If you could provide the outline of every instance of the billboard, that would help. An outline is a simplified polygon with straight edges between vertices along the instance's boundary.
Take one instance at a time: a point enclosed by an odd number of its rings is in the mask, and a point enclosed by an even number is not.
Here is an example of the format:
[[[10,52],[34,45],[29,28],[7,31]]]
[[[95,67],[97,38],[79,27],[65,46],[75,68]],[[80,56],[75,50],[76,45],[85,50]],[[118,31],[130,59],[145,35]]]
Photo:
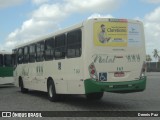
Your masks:
[[[95,22],[93,27],[93,31],[94,35],[93,36],[94,40],[94,44],[97,46],[103,46],[120,47],[125,47],[129,45],[130,46],[134,45],[138,45],[139,44],[141,39],[140,34],[140,28],[138,24],[136,24],[128,23],[127,21],[123,22],[111,22],[107,21],[109,22]]]

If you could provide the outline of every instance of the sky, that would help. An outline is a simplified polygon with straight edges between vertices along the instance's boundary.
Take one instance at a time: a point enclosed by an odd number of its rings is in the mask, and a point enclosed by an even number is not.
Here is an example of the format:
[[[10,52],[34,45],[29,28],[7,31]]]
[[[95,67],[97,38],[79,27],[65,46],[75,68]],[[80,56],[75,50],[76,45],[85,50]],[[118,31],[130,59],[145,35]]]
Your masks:
[[[73,25],[74,24],[79,23],[87,19],[92,18],[98,18],[102,17],[113,18],[120,18],[140,20],[142,21],[144,25],[146,44],[146,52],[152,56],[153,56],[153,50],[157,48],[160,52],[160,0],[0,0],[0,50],[11,51],[15,46],[22,43],[27,42],[36,38],[56,31]]]

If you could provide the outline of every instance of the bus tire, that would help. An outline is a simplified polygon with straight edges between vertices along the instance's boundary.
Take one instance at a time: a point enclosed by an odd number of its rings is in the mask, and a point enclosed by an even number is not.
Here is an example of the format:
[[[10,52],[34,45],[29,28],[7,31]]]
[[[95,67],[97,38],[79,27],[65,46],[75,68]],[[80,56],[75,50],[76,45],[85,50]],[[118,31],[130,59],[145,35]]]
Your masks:
[[[55,85],[53,81],[54,80],[49,80],[48,83],[47,87],[48,93],[48,98],[51,102],[55,102],[58,101],[58,95],[56,94]]]
[[[103,96],[104,92],[98,92],[94,93],[90,93],[86,94],[87,99],[90,100],[100,100]]]
[[[19,85],[22,93],[27,93],[28,91],[28,89],[24,88],[23,80],[21,79],[20,78]]]

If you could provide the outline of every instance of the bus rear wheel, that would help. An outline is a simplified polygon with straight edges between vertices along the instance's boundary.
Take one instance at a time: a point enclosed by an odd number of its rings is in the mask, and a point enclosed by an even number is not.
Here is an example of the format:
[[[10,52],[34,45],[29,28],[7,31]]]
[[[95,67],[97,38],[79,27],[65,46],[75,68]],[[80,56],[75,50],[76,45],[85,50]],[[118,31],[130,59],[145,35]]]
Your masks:
[[[104,92],[99,92],[95,93],[90,93],[86,94],[87,99],[90,100],[100,100],[103,96]]]
[[[48,97],[51,102],[54,102],[58,101],[58,95],[56,93],[54,82],[50,80],[48,84],[48,88],[47,86],[48,92]]]
[[[28,91],[28,89],[24,88],[23,80],[21,78],[19,83],[20,87],[22,93],[27,93]]]

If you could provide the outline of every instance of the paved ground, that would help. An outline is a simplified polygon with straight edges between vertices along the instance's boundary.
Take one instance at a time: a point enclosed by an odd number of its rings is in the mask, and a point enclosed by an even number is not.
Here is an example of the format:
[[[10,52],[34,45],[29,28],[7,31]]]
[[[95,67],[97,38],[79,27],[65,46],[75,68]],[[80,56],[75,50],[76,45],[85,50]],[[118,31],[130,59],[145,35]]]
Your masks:
[[[19,89],[13,86],[7,87],[0,87],[0,111],[97,111],[95,110],[102,111],[160,111],[160,73],[150,73],[146,75],[148,75],[147,86],[146,90],[144,92],[128,94],[106,93],[105,93],[103,98],[99,101],[90,101],[86,100],[85,96],[80,95],[76,95],[64,96],[64,98],[62,101],[54,103],[50,102],[47,98],[47,94],[43,92],[34,91],[30,91],[30,92],[26,94],[22,94]],[[146,118],[108,118],[108,119],[117,120],[135,120],[133,119],[145,120]],[[64,118],[65,119],[76,119],[74,120],[81,119],[87,119],[83,117],[84,118]],[[104,118],[98,118],[94,117],[93,119],[97,120],[106,119]],[[152,119],[154,120],[159,118],[148,118],[146,119]],[[92,118],[86,118],[89,120]],[[57,118],[52,118],[52,119],[58,119]],[[51,119],[51,118],[46,118],[47,119]],[[58,118],[59,119],[63,119],[62,118]]]

